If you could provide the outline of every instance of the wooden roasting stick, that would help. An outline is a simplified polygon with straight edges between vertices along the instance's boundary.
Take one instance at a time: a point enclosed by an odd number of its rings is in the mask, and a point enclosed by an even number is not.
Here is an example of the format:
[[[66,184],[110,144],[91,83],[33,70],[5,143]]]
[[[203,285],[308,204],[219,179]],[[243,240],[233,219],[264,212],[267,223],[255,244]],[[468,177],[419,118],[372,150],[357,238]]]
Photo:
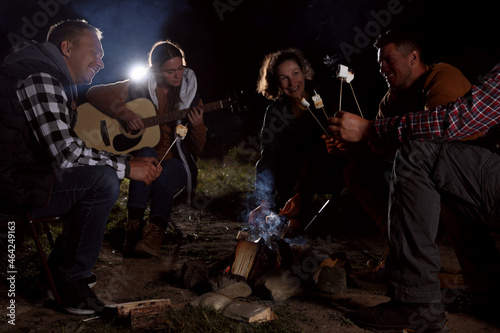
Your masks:
[[[339,101],[339,111],[343,110],[342,109],[342,91],[344,79],[342,77],[341,80],[340,88]]]
[[[347,82],[350,86],[359,111],[361,117],[364,118],[364,117],[357,99],[352,85],[351,82],[354,78],[354,73],[348,67],[343,65],[339,65],[337,71],[337,76],[341,81],[340,90],[339,107],[339,111],[342,111],[342,105],[341,107],[342,99],[342,93],[343,81]]]
[[[302,99],[300,99],[299,104],[301,106],[308,110],[314,118],[325,133],[327,136],[328,134],[328,133],[317,118],[314,114],[310,109],[309,107],[310,103],[304,98],[298,97]]]
[[[179,138],[180,136],[181,140],[183,140],[187,134],[188,129],[187,128],[187,123],[186,125],[178,124],[176,127],[176,136],[175,140],[172,143],[159,162],[157,167],[158,167],[162,164],[161,163],[167,155],[176,142]]]

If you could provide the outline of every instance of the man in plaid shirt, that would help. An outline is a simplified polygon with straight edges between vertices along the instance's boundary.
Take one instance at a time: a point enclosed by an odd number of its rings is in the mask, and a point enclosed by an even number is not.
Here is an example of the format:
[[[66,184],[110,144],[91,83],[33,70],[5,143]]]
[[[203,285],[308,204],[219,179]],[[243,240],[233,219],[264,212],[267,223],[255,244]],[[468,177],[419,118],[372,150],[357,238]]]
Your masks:
[[[432,110],[405,114],[401,116],[370,121],[346,112],[340,112],[330,119],[329,132],[340,139],[350,142],[366,141],[371,142],[381,141],[402,143],[395,160],[391,182],[389,235],[390,253],[387,264],[389,277],[388,295],[392,300],[371,308],[358,310],[352,318],[358,325],[373,329],[446,330],[447,321],[444,312],[444,305],[452,305],[459,298],[466,310],[473,314],[494,316],[498,308],[491,305],[491,300],[499,300],[500,256],[490,232],[498,231],[500,226],[500,157],[498,153],[498,132],[500,100],[500,64],[497,64],[489,74],[467,94],[455,102],[440,106]],[[442,298],[438,274],[441,268],[439,250],[435,243],[440,214],[449,234],[461,267],[466,288],[464,292]],[[484,137],[469,141],[454,141],[482,132]]]
[[[160,174],[161,168],[153,158],[131,158],[126,155],[115,155],[89,148],[73,131],[76,120],[77,84],[90,84],[95,74],[104,67],[100,31],[83,20],[69,20],[50,27],[46,43],[26,42],[14,48],[5,58],[0,66],[0,148],[0,199],[3,204],[16,205],[30,210],[34,218],[65,215],[69,218],[49,257],[49,264],[65,309],[74,314],[90,315],[103,310],[104,304],[87,285],[96,279],[91,270],[98,258],[108,216],[118,197],[120,180],[126,177],[149,184]]]

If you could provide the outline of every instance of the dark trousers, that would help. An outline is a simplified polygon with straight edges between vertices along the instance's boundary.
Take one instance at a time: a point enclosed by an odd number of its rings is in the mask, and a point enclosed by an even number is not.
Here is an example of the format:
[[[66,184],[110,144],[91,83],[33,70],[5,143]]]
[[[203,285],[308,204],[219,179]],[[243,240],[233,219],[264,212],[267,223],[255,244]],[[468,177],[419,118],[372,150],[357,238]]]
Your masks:
[[[180,160],[173,158],[162,161],[162,172],[160,176],[149,185],[145,185],[143,182],[131,180],[129,188],[129,195],[128,206],[142,209],[146,209],[148,202],[150,203],[150,217],[160,217],[169,222],[173,206],[175,191],[187,184],[187,174],[183,164]],[[158,157],[156,151],[148,146],[138,151],[135,156]]]
[[[440,302],[441,298],[440,282],[438,276],[441,266],[439,249],[435,242],[438,231],[440,215],[442,210],[442,220],[451,239],[463,273],[464,281],[469,291],[493,291],[496,281],[500,276],[500,255],[489,232],[498,230],[500,226],[499,208],[500,200],[500,156],[486,149],[462,142],[439,144],[428,142],[410,141],[402,146],[396,155],[391,182],[389,213],[389,233],[390,255],[387,262],[390,281],[387,294],[392,298],[402,301],[422,303]]]
[[[370,153],[366,154],[352,159],[345,168],[343,175],[346,184],[349,191],[358,202],[366,213],[376,224],[382,234],[385,234],[387,229],[389,192],[389,181],[392,170],[393,160],[388,160]]]
[[[62,169],[58,172],[53,188],[49,205],[43,208],[33,210],[32,214],[35,218],[51,216],[66,215],[67,221],[62,232],[56,240],[55,246],[50,255],[49,260],[56,270],[60,277],[67,281],[81,279],[91,275],[91,270],[98,258],[103,240],[105,228],[110,213],[118,197],[120,183],[113,168],[106,166],[83,166],[74,168]]]

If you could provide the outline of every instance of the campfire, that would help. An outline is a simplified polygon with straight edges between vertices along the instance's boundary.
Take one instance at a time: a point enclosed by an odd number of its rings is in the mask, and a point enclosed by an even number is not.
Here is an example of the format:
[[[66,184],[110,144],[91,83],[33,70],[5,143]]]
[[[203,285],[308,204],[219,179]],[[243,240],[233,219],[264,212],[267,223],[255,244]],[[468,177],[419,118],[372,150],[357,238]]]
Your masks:
[[[290,242],[281,237],[283,227],[286,223],[286,219],[278,214],[272,213],[262,221],[255,223],[253,228],[246,228],[238,232],[236,237],[237,243],[234,254],[234,260],[231,266],[226,269],[230,273],[242,277],[253,285],[261,275],[268,271],[281,268],[290,268],[293,263]],[[305,241],[301,239],[300,243],[304,245]]]
[[[343,294],[346,290],[346,275],[345,268],[350,268],[346,257],[335,253],[325,253],[325,251],[315,251],[305,238],[301,237],[290,239],[281,237],[283,227],[287,222],[285,217],[270,212],[265,218],[249,227],[237,232],[235,250],[231,256],[212,266],[212,271],[217,281],[223,280],[226,285],[232,281],[244,281],[251,289],[253,294],[279,302],[284,301],[290,297],[301,295],[312,290],[335,294]]]

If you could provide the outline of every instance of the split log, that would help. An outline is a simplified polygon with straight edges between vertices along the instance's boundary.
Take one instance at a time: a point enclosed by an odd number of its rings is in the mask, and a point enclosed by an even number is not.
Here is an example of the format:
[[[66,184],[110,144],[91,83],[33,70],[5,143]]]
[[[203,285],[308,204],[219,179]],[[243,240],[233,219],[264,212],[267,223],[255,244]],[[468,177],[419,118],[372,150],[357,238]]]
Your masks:
[[[345,262],[337,258],[333,260],[329,258],[322,262],[314,274],[313,279],[316,285],[317,289],[323,292],[333,294],[345,294],[347,291],[346,272],[344,268]]]
[[[239,241],[234,252],[234,260],[231,266],[230,274],[242,277],[251,285],[266,272],[279,266],[279,264],[276,251],[272,251],[266,244],[265,239],[261,238],[258,240],[253,242],[247,241]]]
[[[211,292],[202,295],[190,303],[193,306],[207,306],[212,307],[226,317],[251,323],[258,323],[272,320],[276,318],[274,312],[267,306],[235,300],[221,294]]]
[[[235,254],[235,259],[231,267],[231,273],[237,275],[241,276],[247,279],[255,263],[259,249],[259,244],[257,243],[246,241],[239,241],[236,247]]]
[[[156,321],[156,316],[172,308],[171,301],[168,299],[155,299],[151,300],[139,301],[116,304],[106,306],[103,316],[105,318],[116,320],[118,323],[132,327],[134,329],[147,327]]]

